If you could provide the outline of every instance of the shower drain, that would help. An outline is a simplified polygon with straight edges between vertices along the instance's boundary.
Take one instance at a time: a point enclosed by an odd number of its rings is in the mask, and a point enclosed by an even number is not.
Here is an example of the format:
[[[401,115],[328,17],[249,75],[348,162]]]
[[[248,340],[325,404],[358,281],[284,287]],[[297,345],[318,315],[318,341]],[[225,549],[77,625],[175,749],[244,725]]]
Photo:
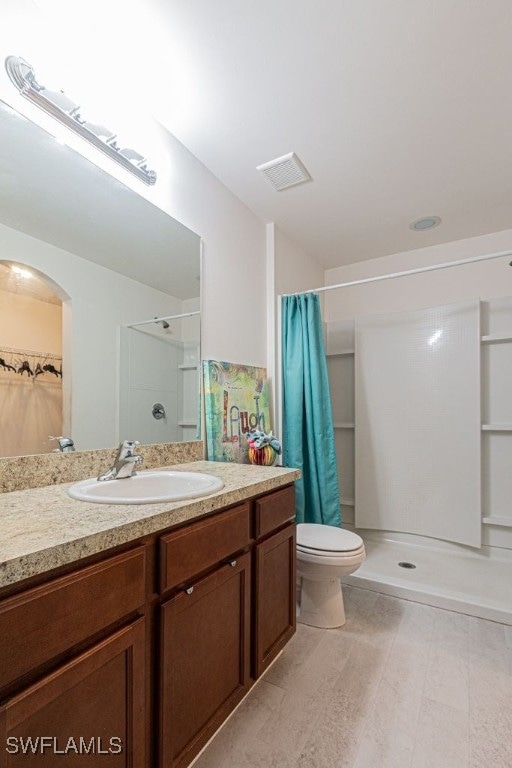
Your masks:
[[[407,569],[415,569],[416,567],[416,565],[412,563],[408,562],[400,562],[398,563],[399,567],[401,567]]]

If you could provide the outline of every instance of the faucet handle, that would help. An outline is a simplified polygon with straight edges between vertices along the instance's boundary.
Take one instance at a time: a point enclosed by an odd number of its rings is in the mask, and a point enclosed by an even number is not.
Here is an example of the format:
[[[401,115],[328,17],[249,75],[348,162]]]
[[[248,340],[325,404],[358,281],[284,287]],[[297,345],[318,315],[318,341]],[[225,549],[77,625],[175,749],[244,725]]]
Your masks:
[[[70,452],[75,451],[74,442],[70,437],[60,436],[49,436],[48,437],[50,441],[57,441],[60,447],[55,451],[66,452]]]
[[[136,447],[140,445],[140,442],[136,440],[125,440],[120,443],[118,451],[118,456],[133,456],[135,451]]]

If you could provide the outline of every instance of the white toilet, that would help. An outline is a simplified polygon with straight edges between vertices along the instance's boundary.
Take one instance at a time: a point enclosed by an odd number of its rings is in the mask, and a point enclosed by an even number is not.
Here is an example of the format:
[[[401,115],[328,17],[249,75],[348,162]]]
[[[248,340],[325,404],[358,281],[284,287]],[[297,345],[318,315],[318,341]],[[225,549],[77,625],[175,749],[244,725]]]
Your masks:
[[[342,626],[345,622],[345,613],[340,578],[357,570],[364,560],[366,555],[363,541],[360,536],[350,531],[326,525],[305,523],[297,525],[297,573],[299,584],[299,609],[297,617],[298,621],[315,627],[333,628]]]

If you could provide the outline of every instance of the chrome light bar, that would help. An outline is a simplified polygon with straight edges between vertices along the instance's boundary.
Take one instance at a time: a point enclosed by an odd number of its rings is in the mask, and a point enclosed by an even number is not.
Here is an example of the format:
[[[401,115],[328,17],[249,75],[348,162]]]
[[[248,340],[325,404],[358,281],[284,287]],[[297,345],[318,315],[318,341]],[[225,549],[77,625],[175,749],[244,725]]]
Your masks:
[[[37,82],[35,72],[31,65],[20,57],[9,55],[5,61],[5,67],[9,77],[20,93],[24,97],[98,149],[145,183],[149,185],[154,185],[157,177],[155,171],[148,169],[146,158],[134,150],[119,144],[117,135],[104,125],[96,124],[91,122],[82,116],[79,105],[74,103],[63,91],[52,91]]]

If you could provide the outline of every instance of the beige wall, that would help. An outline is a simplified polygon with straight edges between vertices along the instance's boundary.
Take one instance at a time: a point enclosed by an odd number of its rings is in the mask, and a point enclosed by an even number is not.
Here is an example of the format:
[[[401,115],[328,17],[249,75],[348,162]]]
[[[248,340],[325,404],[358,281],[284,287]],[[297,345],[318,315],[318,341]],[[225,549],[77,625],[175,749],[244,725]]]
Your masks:
[[[4,346],[51,353],[60,355],[62,350],[62,312],[61,305],[52,304],[12,292],[0,290],[0,347]]]

